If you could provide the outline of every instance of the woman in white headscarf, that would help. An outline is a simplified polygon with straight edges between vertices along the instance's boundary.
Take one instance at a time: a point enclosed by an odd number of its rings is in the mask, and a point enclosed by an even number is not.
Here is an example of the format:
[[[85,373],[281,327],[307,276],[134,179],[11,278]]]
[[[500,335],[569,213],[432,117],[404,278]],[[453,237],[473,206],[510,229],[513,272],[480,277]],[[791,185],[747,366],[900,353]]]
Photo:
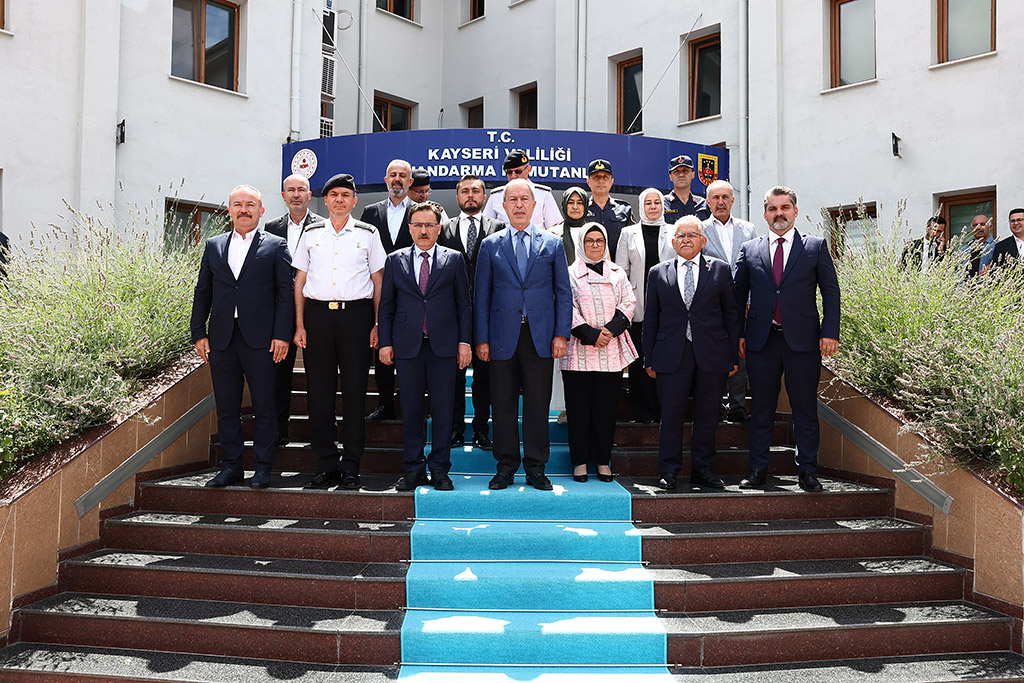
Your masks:
[[[572,327],[566,355],[559,362],[564,383],[569,447],[575,481],[584,482],[588,480],[587,463],[595,462],[598,480],[612,482],[610,461],[622,372],[638,355],[626,331],[637,303],[623,269],[610,261],[606,230],[601,224],[591,222],[581,226],[576,244],[577,258],[569,268],[573,305]]]
[[[640,222],[626,227],[621,232],[616,252],[616,263],[624,270],[636,299],[636,308],[628,334],[640,355],[643,349],[642,330],[647,277],[652,266],[676,256],[672,246],[671,225],[666,224],[664,217],[664,200],[660,189],[648,188],[639,194]],[[642,423],[654,423],[660,421],[660,408],[655,383],[645,372],[642,356],[629,367],[628,382],[629,398],[635,421]]]

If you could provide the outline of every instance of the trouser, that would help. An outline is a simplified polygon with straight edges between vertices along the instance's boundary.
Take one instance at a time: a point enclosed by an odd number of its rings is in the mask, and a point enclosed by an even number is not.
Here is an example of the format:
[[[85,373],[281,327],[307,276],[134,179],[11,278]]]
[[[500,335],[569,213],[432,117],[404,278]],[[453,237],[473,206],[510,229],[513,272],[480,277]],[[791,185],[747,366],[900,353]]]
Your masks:
[[[642,321],[634,321],[628,329],[630,337],[639,356],[629,367],[628,383],[629,395],[629,401],[635,420],[642,422],[650,422],[660,420],[661,410],[655,380],[646,373],[643,354]]]
[[[296,360],[298,347],[293,343],[289,343],[289,349],[287,355],[281,362],[276,364],[275,401],[278,434],[278,438],[287,438],[289,434],[290,410],[294,368]]]
[[[454,390],[453,372],[457,367],[456,356],[442,357],[435,354],[426,337],[417,357],[407,359],[395,358],[395,367],[403,388],[399,395],[402,411],[404,457],[403,466],[407,472],[421,471],[427,465],[432,474],[447,473],[450,468],[450,453],[452,425],[452,394]],[[430,399],[431,447],[429,457],[424,456],[425,439],[424,434],[425,399],[428,395]]]
[[[593,462],[599,465],[609,465],[614,436],[616,415],[622,376],[621,372],[561,371],[565,392],[566,421],[571,462],[575,466]]]
[[[738,362],[738,367],[737,372],[727,379],[727,385],[728,409],[746,408],[747,381],[746,359],[740,358]]]
[[[385,364],[380,361],[378,352],[372,351],[375,379],[378,393],[378,406],[383,407],[385,410],[393,412],[394,408],[395,384],[395,366]]]
[[[474,357],[472,361],[472,382],[471,389],[473,409],[474,414],[472,419],[473,433],[486,436],[489,430],[488,425],[491,409],[490,363]],[[465,415],[466,369],[459,369],[456,374],[455,392],[453,407],[453,427],[457,430],[461,427],[464,431]]]

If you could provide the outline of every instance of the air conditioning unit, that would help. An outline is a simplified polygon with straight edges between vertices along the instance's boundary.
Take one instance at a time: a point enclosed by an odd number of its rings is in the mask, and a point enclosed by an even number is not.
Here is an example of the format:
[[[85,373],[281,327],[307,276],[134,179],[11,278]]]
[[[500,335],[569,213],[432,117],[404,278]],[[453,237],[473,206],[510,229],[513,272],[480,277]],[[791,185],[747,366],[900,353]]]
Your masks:
[[[322,95],[333,97],[335,93],[335,70],[336,60],[333,56],[323,55],[322,83],[321,87]]]

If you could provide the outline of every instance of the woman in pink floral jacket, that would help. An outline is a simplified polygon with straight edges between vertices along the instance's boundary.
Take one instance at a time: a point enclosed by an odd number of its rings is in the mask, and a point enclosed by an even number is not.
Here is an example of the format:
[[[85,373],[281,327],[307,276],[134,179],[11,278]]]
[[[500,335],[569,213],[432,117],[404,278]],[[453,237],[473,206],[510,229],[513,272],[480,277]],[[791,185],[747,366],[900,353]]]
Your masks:
[[[628,334],[623,334],[629,326],[636,302],[631,286],[622,268],[610,260],[605,228],[597,223],[588,223],[580,229],[576,249],[577,259],[569,266],[573,301],[572,332],[565,357],[559,360],[564,384],[570,457],[574,467],[574,481],[587,482],[587,463],[593,461],[596,465],[599,481],[612,482],[610,459],[623,371],[638,355]]]

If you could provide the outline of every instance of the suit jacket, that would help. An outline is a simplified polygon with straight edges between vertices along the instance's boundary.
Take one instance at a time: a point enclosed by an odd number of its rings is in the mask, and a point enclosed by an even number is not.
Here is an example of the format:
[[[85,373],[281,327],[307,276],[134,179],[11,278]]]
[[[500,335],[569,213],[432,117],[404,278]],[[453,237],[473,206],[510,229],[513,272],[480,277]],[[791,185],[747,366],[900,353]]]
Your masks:
[[[264,224],[264,230],[269,233],[279,236],[287,241],[288,237],[287,232],[289,218],[289,214],[285,213],[284,215],[269,221]],[[313,223],[326,220],[325,218],[310,211],[307,214],[303,222],[303,232]]]
[[[1005,266],[1009,261],[1011,263],[1019,258],[1019,254],[1016,242],[1016,238],[1011,233],[1011,235],[995,244],[991,263],[993,267],[998,267]]]
[[[646,256],[646,245],[642,230],[642,224],[638,223],[624,228],[620,236],[614,260],[626,273],[636,299],[636,305],[632,321],[636,323],[643,322],[645,313],[646,284],[645,280]],[[659,254],[659,261],[669,260],[677,256],[671,244],[675,225],[667,224],[662,226],[658,236]]]
[[[477,343],[490,343],[490,360],[507,360],[513,356],[518,343],[523,314],[529,318],[531,334],[538,355],[543,358],[551,358],[551,344],[554,336],[569,337],[572,317],[572,301],[568,267],[560,237],[534,226],[535,233],[532,238],[525,279],[520,275],[513,249],[512,240],[517,231],[511,228],[500,231],[484,240],[479,252],[476,270],[474,310],[474,330]]]
[[[292,289],[291,260],[285,240],[258,230],[236,280],[226,258],[233,230],[208,238],[202,256],[197,284],[195,288],[190,326],[193,343],[208,336],[212,350],[224,350],[230,342],[234,325],[234,313],[237,307],[239,331],[248,347],[270,349],[272,339],[289,341],[294,333],[295,316]]]
[[[426,316],[430,347],[438,357],[455,357],[460,343],[471,344],[472,320],[470,308],[468,278],[462,253],[437,245],[430,268],[426,294],[421,293],[419,282],[420,260],[416,246],[399,250],[388,256],[385,262],[378,315],[379,329],[379,346],[393,346],[396,358],[415,358],[420,352],[423,339],[422,322]]]
[[[485,216],[481,212],[475,216],[478,220],[478,237],[475,252],[467,255],[465,246],[460,236],[459,227],[459,216],[450,219],[443,224],[438,243],[445,247],[459,251],[464,257],[468,273],[471,292],[474,284],[476,266],[480,250],[484,239],[506,228],[506,224],[496,219]]]
[[[387,207],[390,202],[389,197],[378,202],[368,205],[364,210],[360,218],[362,222],[375,226],[380,234],[382,244],[386,252],[390,254],[396,250],[412,246],[413,242],[409,228],[412,204],[407,205],[405,214],[396,241],[392,242],[387,217]]]
[[[840,318],[840,291],[835,269],[827,243],[821,237],[801,235],[794,227],[794,239],[789,257],[780,283],[776,285],[770,248],[770,234],[742,244],[735,275],[736,297],[738,301],[746,301],[749,293],[750,306],[744,325],[743,335],[748,349],[759,352],[767,341],[777,302],[779,306],[784,337],[789,347],[798,352],[818,351],[820,338],[839,338]],[[822,298],[822,317],[820,321],[817,305],[817,292],[820,288]]]
[[[656,372],[673,372],[678,370],[682,363],[687,322],[691,327],[692,346],[698,368],[706,372],[728,374],[738,362],[738,344],[741,326],[741,313],[736,301],[730,268],[726,262],[700,255],[700,274],[689,310],[684,304],[678,281],[678,262],[677,258],[659,263],[650,270],[647,285],[646,314],[643,323],[643,341],[645,364]]]
[[[731,252],[727,254],[718,234],[718,230],[714,225],[714,217],[703,221],[703,231],[708,242],[702,251],[705,255],[722,260],[729,264],[734,275],[742,244],[747,241],[758,238],[754,224],[732,216],[733,231]]]

